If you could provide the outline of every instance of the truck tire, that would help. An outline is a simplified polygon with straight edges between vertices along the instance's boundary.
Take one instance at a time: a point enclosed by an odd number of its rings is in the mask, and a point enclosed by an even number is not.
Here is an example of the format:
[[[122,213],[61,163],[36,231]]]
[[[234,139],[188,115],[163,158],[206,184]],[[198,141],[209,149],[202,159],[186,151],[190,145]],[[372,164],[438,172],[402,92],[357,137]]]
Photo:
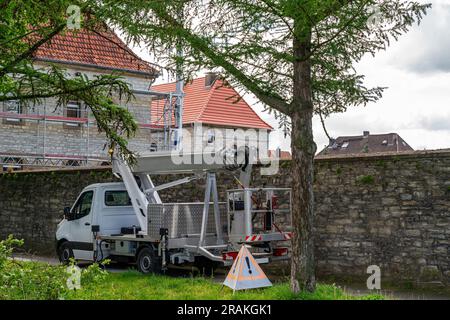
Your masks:
[[[73,250],[69,247],[69,245],[67,241],[66,241],[62,243],[61,243],[58,248],[58,257],[61,263],[65,265],[67,265],[70,263],[70,259],[73,258],[74,258]]]
[[[139,252],[136,261],[137,267],[140,272],[144,274],[156,273],[160,273],[161,269],[161,259],[156,255],[155,250],[148,247],[143,247]]]

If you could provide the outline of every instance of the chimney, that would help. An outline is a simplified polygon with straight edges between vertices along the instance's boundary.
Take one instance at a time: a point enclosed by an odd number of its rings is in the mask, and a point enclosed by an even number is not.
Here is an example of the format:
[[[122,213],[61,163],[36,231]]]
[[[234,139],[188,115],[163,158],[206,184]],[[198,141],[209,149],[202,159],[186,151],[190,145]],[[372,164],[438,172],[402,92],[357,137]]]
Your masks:
[[[332,138],[331,136],[329,139],[329,145],[328,146],[330,147],[334,145],[336,141],[336,139]]]
[[[218,77],[218,74],[214,72],[209,72],[205,73],[205,87],[211,87],[214,83]]]
[[[368,138],[370,133],[369,131],[363,131],[363,138]]]

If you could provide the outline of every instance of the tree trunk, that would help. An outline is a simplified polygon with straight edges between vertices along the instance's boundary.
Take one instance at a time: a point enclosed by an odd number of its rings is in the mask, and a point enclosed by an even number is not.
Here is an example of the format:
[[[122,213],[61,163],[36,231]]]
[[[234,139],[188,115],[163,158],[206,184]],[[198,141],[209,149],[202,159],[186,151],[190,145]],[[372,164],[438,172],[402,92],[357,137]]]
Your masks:
[[[292,214],[294,233],[292,240],[291,277],[291,290],[295,293],[306,290],[311,292],[315,290],[316,283],[315,276],[314,243],[313,227],[314,221],[313,174],[313,164],[316,147],[313,139],[312,124],[313,109],[311,83],[311,63],[309,59],[301,59],[309,55],[311,39],[309,33],[299,39],[295,38],[293,48],[295,57],[299,58],[294,64],[294,79],[293,100],[290,112],[292,127],[291,139],[292,159]]]

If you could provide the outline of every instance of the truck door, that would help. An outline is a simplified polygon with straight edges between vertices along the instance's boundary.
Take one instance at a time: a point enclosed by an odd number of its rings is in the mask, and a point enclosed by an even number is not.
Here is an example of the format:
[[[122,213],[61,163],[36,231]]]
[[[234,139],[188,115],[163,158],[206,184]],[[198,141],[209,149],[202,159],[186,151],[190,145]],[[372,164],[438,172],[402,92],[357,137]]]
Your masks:
[[[72,209],[71,216],[72,214],[73,219],[70,227],[72,236],[71,243],[75,259],[89,260],[93,260],[93,236],[91,231],[94,191],[90,190],[81,194],[77,202]]]

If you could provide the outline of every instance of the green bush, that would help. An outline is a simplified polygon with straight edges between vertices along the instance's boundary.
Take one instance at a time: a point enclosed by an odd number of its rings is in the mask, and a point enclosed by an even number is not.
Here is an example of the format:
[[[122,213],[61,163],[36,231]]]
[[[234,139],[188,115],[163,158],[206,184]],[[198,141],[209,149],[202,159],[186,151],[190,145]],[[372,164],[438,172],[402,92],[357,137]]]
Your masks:
[[[19,261],[10,258],[15,246],[23,245],[23,240],[18,240],[10,236],[6,240],[0,241],[0,299],[29,300],[46,300],[65,299],[71,292],[67,284],[70,275],[66,266],[52,266],[48,264],[42,263]],[[93,264],[86,268],[81,270],[81,279],[80,277],[81,290],[89,290],[105,277],[108,273],[101,269],[98,264]]]
[[[15,247],[23,245],[23,240],[14,239],[12,235],[9,235],[7,239],[5,240],[0,241],[0,271],[2,271],[8,259],[11,255]]]

